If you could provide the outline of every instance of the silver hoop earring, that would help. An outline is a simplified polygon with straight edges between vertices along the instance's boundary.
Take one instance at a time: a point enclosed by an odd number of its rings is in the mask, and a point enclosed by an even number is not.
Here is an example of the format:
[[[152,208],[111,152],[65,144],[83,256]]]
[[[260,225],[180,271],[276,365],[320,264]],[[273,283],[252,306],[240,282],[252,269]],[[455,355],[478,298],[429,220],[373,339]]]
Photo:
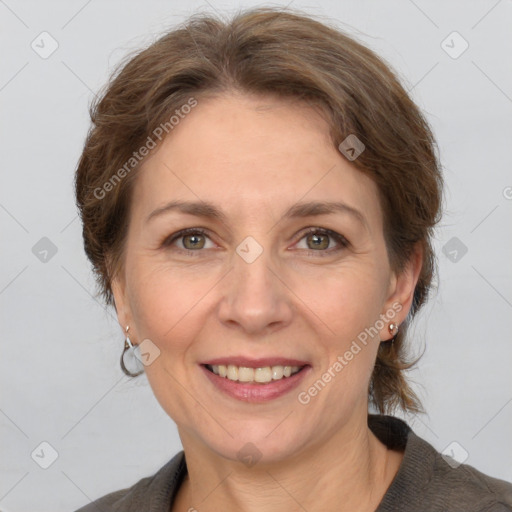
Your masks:
[[[138,345],[133,345],[130,339],[128,334],[129,326],[126,326],[125,333],[125,339],[124,348],[120,360],[120,365],[122,370],[127,376],[131,377],[135,377],[145,372],[142,370],[137,370],[140,366],[138,358],[135,355],[135,351]],[[132,366],[136,371],[131,371]]]

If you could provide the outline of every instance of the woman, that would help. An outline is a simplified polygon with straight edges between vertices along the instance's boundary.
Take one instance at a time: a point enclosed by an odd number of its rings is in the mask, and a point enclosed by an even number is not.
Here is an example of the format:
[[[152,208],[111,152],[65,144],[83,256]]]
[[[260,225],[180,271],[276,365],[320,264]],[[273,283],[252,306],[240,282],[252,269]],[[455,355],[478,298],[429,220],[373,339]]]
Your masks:
[[[411,364],[404,349],[408,324],[428,297],[434,266],[431,236],[440,214],[442,182],[431,129],[390,70],[375,54],[340,32],[303,15],[284,10],[260,9],[241,13],[227,23],[208,16],[196,16],[131,59],[112,80],[91,111],[93,123],[76,173],[76,193],[83,224],[84,243],[107,303],[113,305],[127,337],[121,363],[124,371],[134,376],[133,361],[140,360],[159,403],[177,425],[183,449],[155,474],[79,510],[159,511],[276,510],[339,511],[512,510],[512,484],[486,476],[470,466],[450,464],[401,420],[385,414],[397,409],[421,411],[421,405],[403,376]],[[368,414],[369,403],[381,414]]]

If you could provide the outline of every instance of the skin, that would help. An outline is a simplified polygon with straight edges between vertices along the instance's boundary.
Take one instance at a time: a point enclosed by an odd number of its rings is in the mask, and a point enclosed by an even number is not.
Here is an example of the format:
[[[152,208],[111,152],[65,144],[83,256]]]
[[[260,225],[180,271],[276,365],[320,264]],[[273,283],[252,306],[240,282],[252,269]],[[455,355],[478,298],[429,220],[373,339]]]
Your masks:
[[[390,268],[383,232],[383,220],[376,184],[347,160],[331,143],[327,121],[311,107],[287,100],[232,93],[198,100],[198,104],[144,162],[135,185],[123,268],[112,284],[120,325],[129,326],[132,342],[150,339],[161,353],[145,370],[158,402],[177,425],[186,456],[188,472],[172,510],[228,511],[305,510],[375,510],[395,475],[404,454],[387,449],[367,427],[368,385],[380,340],[389,340],[388,323],[306,406],[297,401],[297,392],[307,390],[348,348],[357,335],[399,303],[403,307],[392,320],[400,325],[409,309],[422,263],[419,249],[399,275]],[[297,390],[263,404],[246,403],[224,395],[207,379],[199,364],[211,358],[234,355],[291,357],[308,361],[312,368]],[[345,212],[284,220],[281,215],[293,204],[307,201],[343,201],[364,215],[363,223]],[[152,211],[174,200],[212,202],[226,214],[224,221],[171,211],[146,221]],[[236,253],[236,247],[250,235],[264,250],[250,265]],[[346,248],[331,237],[322,237],[320,250],[305,230],[310,227],[334,230],[349,240]],[[261,459],[249,468],[236,458],[239,450],[250,441],[261,451]],[[161,241],[184,228],[205,228],[207,237],[190,235],[163,246]]]

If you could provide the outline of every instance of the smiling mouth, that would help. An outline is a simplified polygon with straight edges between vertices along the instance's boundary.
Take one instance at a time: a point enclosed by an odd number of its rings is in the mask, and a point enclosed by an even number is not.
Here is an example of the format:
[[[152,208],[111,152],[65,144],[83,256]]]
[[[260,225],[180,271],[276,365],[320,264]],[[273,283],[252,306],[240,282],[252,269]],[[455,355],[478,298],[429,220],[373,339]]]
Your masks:
[[[285,379],[298,373],[309,365],[299,366],[284,366],[280,365],[257,368],[253,368],[233,365],[213,365],[205,364],[204,366],[211,372],[219,376],[232,381],[245,383],[264,384]]]

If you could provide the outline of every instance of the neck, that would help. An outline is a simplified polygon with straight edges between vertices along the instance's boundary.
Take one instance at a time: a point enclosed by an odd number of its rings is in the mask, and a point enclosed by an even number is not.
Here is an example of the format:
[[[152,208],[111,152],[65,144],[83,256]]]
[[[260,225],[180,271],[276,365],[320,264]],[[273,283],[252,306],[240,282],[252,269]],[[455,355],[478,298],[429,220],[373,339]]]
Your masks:
[[[186,456],[188,474],[181,486],[173,508],[176,512],[198,510],[205,512],[222,510],[226,512],[238,511],[257,512],[275,511],[277,507],[284,512],[290,510],[355,511],[374,511],[378,505],[398,470],[403,454],[390,450],[376,438],[367,425],[365,415],[363,424],[361,418],[346,424],[324,443],[313,445],[302,451],[292,459],[270,463],[259,463],[249,468],[237,461],[228,460],[208,450],[197,448],[196,443],[180,432]]]

